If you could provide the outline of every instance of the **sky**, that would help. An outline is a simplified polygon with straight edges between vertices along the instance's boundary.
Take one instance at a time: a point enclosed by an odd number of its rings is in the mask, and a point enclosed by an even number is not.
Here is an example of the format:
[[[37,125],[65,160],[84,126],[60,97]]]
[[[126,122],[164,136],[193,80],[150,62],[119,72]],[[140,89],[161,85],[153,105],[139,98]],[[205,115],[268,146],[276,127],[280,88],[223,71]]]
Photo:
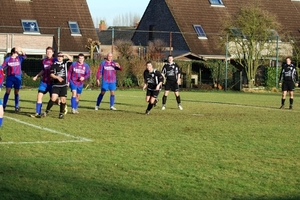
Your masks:
[[[97,22],[97,25],[100,21],[101,20],[105,20],[107,27],[113,25],[113,22],[114,18],[118,18],[118,16],[124,16],[130,14],[135,15],[139,15],[137,16],[142,17],[144,12],[150,1],[151,0],[86,0],[93,20],[94,24]],[[95,25],[97,28],[98,26]]]

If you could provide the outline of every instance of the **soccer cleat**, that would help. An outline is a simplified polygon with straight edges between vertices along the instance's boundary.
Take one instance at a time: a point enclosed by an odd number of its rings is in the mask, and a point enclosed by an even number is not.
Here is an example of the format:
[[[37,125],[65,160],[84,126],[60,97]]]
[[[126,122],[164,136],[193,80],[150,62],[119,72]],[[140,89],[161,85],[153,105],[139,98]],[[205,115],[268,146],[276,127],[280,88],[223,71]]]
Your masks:
[[[183,108],[179,103],[178,108],[181,110],[183,110]]]
[[[112,107],[111,105],[110,110],[118,110],[113,106]]]
[[[291,105],[290,104],[289,109],[292,109],[294,107]]]
[[[68,113],[67,104],[65,104],[64,115],[66,115]]]
[[[95,110],[99,110],[99,106],[95,106]]]
[[[30,117],[35,118],[41,118],[41,115],[37,113],[35,114],[30,115]]]
[[[155,108],[159,100],[157,99],[156,98],[153,105]]]
[[[164,104],[161,109],[161,110],[165,110],[166,108],[166,106]]]
[[[72,109],[72,113],[75,114],[79,114],[78,110],[73,108]]]
[[[59,119],[63,119],[64,117],[64,115],[63,114],[59,114]]]
[[[284,105],[281,105],[279,109],[283,109],[284,107]]]
[[[16,113],[20,112],[21,108],[20,110],[20,107],[16,107],[15,110]]]
[[[49,111],[45,111],[41,116],[42,117],[46,117],[48,115]]]
[[[148,110],[146,110],[145,114],[148,115],[150,114],[150,111]]]

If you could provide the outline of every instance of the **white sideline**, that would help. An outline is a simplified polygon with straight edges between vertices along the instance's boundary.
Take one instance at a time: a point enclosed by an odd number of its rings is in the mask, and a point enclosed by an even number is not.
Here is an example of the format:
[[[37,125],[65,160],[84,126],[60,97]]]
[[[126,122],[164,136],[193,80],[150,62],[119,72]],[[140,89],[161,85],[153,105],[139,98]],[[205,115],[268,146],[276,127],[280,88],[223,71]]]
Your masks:
[[[7,119],[9,119],[22,124],[33,127],[34,128],[47,131],[53,133],[61,135],[75,139],[77,140],[70,140],[52,141],[44,141],[26,142],[0,142],[0,144],[34,144],[41,143],[39,144],[46,143],[64,143],[87,142],[92,142],[93,140],[82,137],[79,137],[75,136],[65,133],[61,132],[51,129],[39,126],[22,121],[18,119],[12,118],[7,116],[3,116]]]

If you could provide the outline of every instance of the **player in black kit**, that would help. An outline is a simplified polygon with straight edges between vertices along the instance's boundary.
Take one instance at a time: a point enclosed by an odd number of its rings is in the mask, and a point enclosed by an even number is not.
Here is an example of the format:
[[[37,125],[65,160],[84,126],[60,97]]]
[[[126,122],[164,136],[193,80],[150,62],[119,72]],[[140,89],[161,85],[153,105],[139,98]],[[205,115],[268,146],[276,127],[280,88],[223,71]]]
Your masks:
[[[283,65],[282,68],[280,76],[280,80],[279,84],[282,85],[282,94],[281,105],[280,109],[283,109],[284,107],[287,91],[289,92],[290,100],[289,100],[290,102],[289,109],[292,109],[293,105],[293,92],[296,85],[296,87],[298,86],[298,82],[299,80],[297,71],[295,66],[292,64],[291,59],[292,58],[288,57],[286,59],[286,64]]]
[[[163,83],[164,79],[162,75],[158,70],[154,69],[152,64],[149,60],[146,64],[146,68],[147,68],[144,72],[144,83],[143,90],[147,89],[146,96],[146,102],[148,102],[148,106],[145,114],[149,114],[155,103],[159,93],[161,87]]]
[[[168,63],[167,63],[163,66],[162,73],[166,79],[164,97],[163,95],[162,102],[162,110],[165,110],[166,106],[167,97],[170,90],[174,92],[178,106],[179,110],[183,110],[183,107],[181,105],[181,101],[179,93],[179,83],[181,71],[179,67],[173,60],[174,59],[172,55],[169,55],[168,58]]]
[[[50,71],[50,75],[53,81],[52,93],[51,98],[48,103],[45,113],[43,115],[44,117],[47,116],[50,110],[58,97],[60,97],[60,101],[61,101],[60,105],[60,109],[59,118],[62,119],[64,118],[64,114],[65,110],[67,93],[68,86],[67,77],[68,67],[71,63],[74,60],[70,56],[61,52],[59,52],[57,57],[58,61],[55,62],[51,67]],[[64,61],[64,57],[65,56],[69,59]]]

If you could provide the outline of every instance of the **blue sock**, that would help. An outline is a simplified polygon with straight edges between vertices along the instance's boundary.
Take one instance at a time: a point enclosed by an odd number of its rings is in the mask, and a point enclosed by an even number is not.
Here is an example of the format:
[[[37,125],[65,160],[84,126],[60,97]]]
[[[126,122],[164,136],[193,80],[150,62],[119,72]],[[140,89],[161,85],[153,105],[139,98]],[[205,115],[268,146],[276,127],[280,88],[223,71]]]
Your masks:
[[[71,105],[72,109],[76,109],[76,97],[72,97],[71,100]]]
[[[112,94],[110,97],[110,107],[114,106],[115,98],[114,94],[113,96]]]
[[[0,127],[2,127],[3,122],[3,118],[0,118]]]
[[[7,104],[9,96],[8,92],[7,94],[6,92],[3,99],[3,108],[5,108]]]
[[[99,106],[102,100],[104,95],[102,95],[101,92],[98,96],[96,106]]]
[[[41,114],[42,108],[42,103],[36,103],[36,113]]]
[[[15,108],[19,108],[19,97],[20,99],[19,95],[20,94],[15,94]]]

